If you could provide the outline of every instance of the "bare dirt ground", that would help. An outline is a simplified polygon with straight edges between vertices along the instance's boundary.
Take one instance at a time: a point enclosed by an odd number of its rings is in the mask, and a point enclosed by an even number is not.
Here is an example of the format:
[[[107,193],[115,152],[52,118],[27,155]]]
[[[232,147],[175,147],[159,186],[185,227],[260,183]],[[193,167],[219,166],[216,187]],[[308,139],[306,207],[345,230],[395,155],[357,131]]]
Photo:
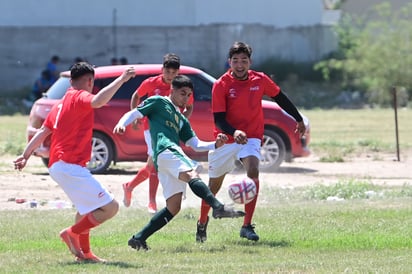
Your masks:
[[[398,162],[396,155],[385,154],[373,155],[365,155],[351,158],[342,163],[321,163],[316,155],[304,158],[295,159],[292,163],[283,163],[278,171],[261,173],[260,178],[262,189],[269,186],[290,188],[318,184],[334,184],[343,179],[363,180],[375,184],[394,186],[408,184],[412,184],[412,150],[402,152]],[[13,170],[13,157],[9,156],[0,158],[0,210],[8,209],[13,210],[26,209],[33,210],[57,208],[71,205],[67,197],[57,184],[51,179],[39,158],[35,157],[31,158],[27,167],[21,172]],[[123,198],[122,183],[128,182],[145,163],[139,162],[129,162],[127,163],[119,163],[106,174],[96,176],[96,178],[110,190],[121,204]],[[132,207],[145,209],[148,199],[148,182],[146,180],[134,190]],[[237,171],[227,176],[223,187],[218,196],[223,202],[230,203],[226,190],[226,186],[237,177],[245,176],[243,172]],[[187,198],[183,203],[183,207],[196,207],[200,206],[200,201],[187,187]],[[160,185],[157,195],[158,208],[162,208],[165,204],[162,194],[162,189]],[[200,175],[207,183],[207,162],[200,162],[204,168]],[[37,201],[37,208],[30,208],[30,201]],[[24,199],[26,203],[16,203],[20,199]],[[260,196],[264,198],[263,191]]]

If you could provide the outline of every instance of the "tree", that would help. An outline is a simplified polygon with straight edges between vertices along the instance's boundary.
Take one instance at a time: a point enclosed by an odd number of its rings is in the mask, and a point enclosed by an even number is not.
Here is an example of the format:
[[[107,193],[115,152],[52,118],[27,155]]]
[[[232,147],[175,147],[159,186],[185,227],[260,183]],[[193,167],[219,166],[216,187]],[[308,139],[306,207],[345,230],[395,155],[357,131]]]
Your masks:
[[[345,15],[336,29],[339,41],[339,49],[332,57],[316,64],[314,69],[321,70],[325,79],[330,80],[340,80],[343,88],[363,91],[369,103],[384,106],[390,105],[391,99],[390,88],[396,86],[400,92],[398,102],[405,105],[412,96],[412,68],[412,25],[410,21],[412,17],[412,3],[407,5],[396,11],[392,10],[390,3],[385,2],[374,7],[373,12],[360,17]]]

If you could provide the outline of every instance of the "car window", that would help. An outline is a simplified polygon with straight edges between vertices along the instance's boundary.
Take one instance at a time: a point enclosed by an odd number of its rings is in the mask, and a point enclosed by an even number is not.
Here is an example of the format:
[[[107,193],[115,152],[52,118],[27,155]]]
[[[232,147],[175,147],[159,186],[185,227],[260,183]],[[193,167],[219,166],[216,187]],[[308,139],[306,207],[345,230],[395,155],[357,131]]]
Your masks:
[[[133,94],[143,81],[147,78],[152,76],[154,75],[137,75],[122,85],[112,98],[113,99],[131,99],[132,94]],[[102,79],[96,79],[95,82],[95,88],[93,93],[96,93],[103,88],[108,85],[116,79],[117,78],[106,78]]]
[[[46,94],[46,97],[52,99],[60,99],[63,97],[67,90],[70,86],[70,79],[67,77],[60,77],[49,89]]]
[[[210,101],[211,99],[211,91],[213,83],[210,79],[207,79],[200,74],[188,74],[187,76],[192,80],[194,87],[194,97],[195,101]]]

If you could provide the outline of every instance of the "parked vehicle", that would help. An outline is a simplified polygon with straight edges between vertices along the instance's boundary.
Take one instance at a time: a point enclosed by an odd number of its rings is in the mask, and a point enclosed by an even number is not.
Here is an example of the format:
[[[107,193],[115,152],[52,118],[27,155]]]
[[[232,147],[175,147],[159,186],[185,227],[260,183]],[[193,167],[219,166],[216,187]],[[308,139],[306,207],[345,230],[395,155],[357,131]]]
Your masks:
[[[93,130],[92,153],[88,168],[94,173],[104,173],[112,163],[124,161],[147,161],[147,151],[142,130],[136,130],[128,126],[124,135],[114,135],[112,131],[117,122],[123,114],[130,110],[130,97],[144,79],[161,73],[162,64],[138,64],[133,66],[136,72],[136,76],[124,84],[109,102],[101,108],[95,110],[95,118]],[[295,120],[286,113],[275,103],[263,100],[265,123],[265,131],[261,149],[262,155],[261,170],[274,170],[285,160],[289,161],[294,157],[300,157],[309,155],[308,144],[310,139],[309,122],[305,116],[304,118],[308,131],[305,137],[301,138],[295,132]],[[211,111],[211,90],[215,79],[208,74],[196,68],[181,65],[180,73],[188,76],[192,79],[195,88],[194,95],[194,110],[190,120],[193,128],[201,140],[214,140],[213,133],[213,117]],[[70,85],[70,71],[61,72],[60,77],[46,93],[43,97],[36,101],[32,107],[27,128],[27,139],[30,140],[41,126],[50,109],[58,100],[62,98]],[[97,92],[110,83],[122,73],[127,66],[115,66],[96,67],[95,72],[95,84],[93,94]],[[43,163],[48,164],[50,140],[46,140],[33,154],[42,157]],[[207,160],[207,153],[195,152],[189,148],[185,148],[186,153],[195,160],[200,161]]]

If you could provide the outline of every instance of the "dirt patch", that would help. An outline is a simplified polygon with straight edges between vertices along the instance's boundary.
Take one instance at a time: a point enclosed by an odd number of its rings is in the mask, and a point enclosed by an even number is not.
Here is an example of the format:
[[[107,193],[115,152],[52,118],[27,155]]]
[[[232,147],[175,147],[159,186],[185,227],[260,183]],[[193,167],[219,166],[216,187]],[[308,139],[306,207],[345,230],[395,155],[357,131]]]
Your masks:
[[[321,163],[315,154],[309,157],[296,159],[291,163],[284,163],[278,171],[261,173],[260,180],[263,187],[267,186],[286,187],[290,188],[318,184],[334,184],[340,180],[347,179],[365,180],[374,184],[393,186],[397,185],[412,184],[412,150],[402,153],[400,162],[396,160],[396,155],[383,154],[371,156],[365,155],[352,158],[342,163]],[[31,158],[27,167],[21,172],[13,170],[13,157],[0,157],[0,210],[11,209],[15,210],[24,209],[36,210],[43,209],[71,207],[71,204],[66,195],[50,177],[40,159],[36,157]],[[138,169],[142,167],[145,163],[137,162],[120,163],[111,168],[107,174],[96,175],[96,178],[114,194],[117,200],[121,202],[123,198],[122,183],[126,182],[132,178]],[[148,201],[148,182],[144,182],[134,190],[132,207],[145,208]],[[200,206],[200,200],[187,188],[187,197],[182,207],[196,207]],[[237,177],[245,176],[243,172],[237,171],[228,175],[225,181],[225,185]],[[157,195],[158,207],[162,208],[165,204],[162,194],[162,189],[160,185]],[[230,202],[225,187],[217,196],[224,202]],[[202,162],[203,169],[201,176],[207,183],[207,162]],[[30,201],[37,201],[31,204],[34,208],[30,207]]]

